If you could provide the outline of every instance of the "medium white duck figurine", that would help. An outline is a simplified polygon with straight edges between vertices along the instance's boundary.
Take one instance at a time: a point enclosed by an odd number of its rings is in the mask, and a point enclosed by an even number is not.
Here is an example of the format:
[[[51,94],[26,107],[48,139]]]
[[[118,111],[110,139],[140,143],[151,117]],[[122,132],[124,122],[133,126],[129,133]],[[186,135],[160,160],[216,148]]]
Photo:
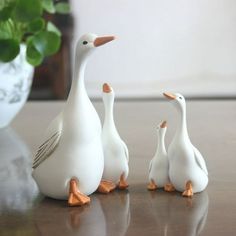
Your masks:
[[[76,50],[74,70],[72,84],[69,96],[63,110],[50,124],[46,132],[41,146],[39,147],[33,163],[33,176],[38,184],[40,191],[45,195],[57,199],[68,199],[69,206],[82,205],[90,202],[90,198],[87,196],[93,193],[98,188],[99,184],[107,186],[110,183],[100,183],[104,166],[104,158],[101,139],[101,124],[98,115],[87,94],[84,84],[84,75],[85,69],[89,56],[94,52],[97,47],[114,40],[113,36],[98,37],[93,34],[86,34],[79,39],[76,46]]]
[[[169,183],[168,166],[168,158],[165,146],[165,136],[167,127],[167,123],[168,122],[164,121],[162,123],[158,125],[157,130],[158,141],[157,146],[156,152],[153,158],[150,162],[149,169],[149,182],[148,187],[147,185],[148,190],[154,190],[158,188],[162,188],[167,184]]]
[[[114,100],[115,94],[111,86],[109,86],[106,82],[103,86],[103,100],[105,111],[105,115],[103,127],[102,132],[102,139],[104,154],[104,172],[102,177],[103,181],[107,181],[113,183],[115,189],[116,185],[120,189],[126,189],[128,186],[127,179],[129,171],[128,163],[129,159],[129,155],[127,146],[121,138],[117,130],[114,122],[113,113]],[[109,193],[112,189],[104,189],[104,193]]]
[[[208,183],[208,173],[206,165],[204,159],[201,154],[192,144],[189,137],[187,129],[186,118],[186,106],[185,99],[182,94],[176,93],[164,93],[164,96],[170,100],[173,105],[177,108],[179,118],[180,118],[175,135],[168,149],[169,167],[169,177],[172,184],[176,190],[181,191],[183,196],[190,197],[195,193],[203,191],[206,187]]]

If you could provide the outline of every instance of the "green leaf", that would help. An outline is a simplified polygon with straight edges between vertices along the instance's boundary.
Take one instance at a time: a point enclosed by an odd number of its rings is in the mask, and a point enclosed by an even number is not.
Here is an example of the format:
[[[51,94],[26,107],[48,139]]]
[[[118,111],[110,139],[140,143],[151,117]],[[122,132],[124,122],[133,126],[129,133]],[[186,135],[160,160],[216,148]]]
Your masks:
[[[68,14],[70,11],[70,5],[68,3],[62,2],[60,3],[55,4],[55,8],[57,13],[64,14]]]
[[[28,22],[34,20],[35,18],[39,18],[42,14],[42,4],[40,0],[17,0],[16,6],[15,7],[13,11],[13,15],[15,19],[16,20],[22,22]]]
[[[36,66],[40,65],[42,62],[44,57],[43,56],[34,46],[32,43],[31,39],[27,44],[26,57],[27,60],[31,65]]]
[[[42,0],[42,5],[45,11],[46,11],[52,14],[56,12],[53,2],[53,0]]]
[[[10,18],[12,11],[13,10],[12,7],[8,6],[6,7],[1,10],[0,11],[0,19],[1,21],[5,21]]]
[[[6,22],[1,22],[0,25],[0,39],[11,39],[13,37],[11,29],[10,22],[8,21],[4,21]]]
[[[12,9],[15,5],[16,4],[16,0],[1,0],[0,3],[0,10],[1,10],[6,7],[10,7],[11,5]]]
[[[47,24],[47,31],[54,32],[55,33],[60,37],[61,37],[61,33],[59,29],[51,22],[49,21]]]
[[[0,39],[0,61],[7,62],[8,62],[12,60],[18,55],[20,49],[18,41],[13,39]]]
[[[32,21],[28,24],[28,31],[31,32],[36,32],[40,31],[44,28],[45,24],[45,22],[43,18],[38,18]]]
[[[41,31],[33,36],[32,38],[32,42],[34,46],[42,55],[47,56],[54,54],[59,50],[61,42],[61,39],[56,33],[47,31]]]

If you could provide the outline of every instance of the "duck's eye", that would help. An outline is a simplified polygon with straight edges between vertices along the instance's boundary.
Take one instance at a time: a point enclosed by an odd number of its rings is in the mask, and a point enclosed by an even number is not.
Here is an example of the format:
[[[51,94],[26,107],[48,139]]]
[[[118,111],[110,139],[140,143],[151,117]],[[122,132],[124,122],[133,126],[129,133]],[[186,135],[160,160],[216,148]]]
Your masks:
[[[179,97],[179,99],[182,99],[182,97]]]
[[[83,41],[83,45],[85,45],[89,43],[87,41]]]

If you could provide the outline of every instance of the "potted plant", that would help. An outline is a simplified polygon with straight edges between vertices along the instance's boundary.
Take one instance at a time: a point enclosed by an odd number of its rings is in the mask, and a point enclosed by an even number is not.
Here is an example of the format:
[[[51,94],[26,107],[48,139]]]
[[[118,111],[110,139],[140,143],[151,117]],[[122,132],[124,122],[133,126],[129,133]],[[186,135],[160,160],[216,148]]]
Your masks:
[[[48,0],[1,0],[0,3],[0,128],[7,126],[23,106],[27,99],[31,86],[35,66],[39,66],[43,62],[44,58],[53,55],[59,50],[61,42],[61,31],[51,22],[45,20],[44,15],[45,13],[54,14],[56,13],[65,14],[69,12],[69,6],[67,2]]]

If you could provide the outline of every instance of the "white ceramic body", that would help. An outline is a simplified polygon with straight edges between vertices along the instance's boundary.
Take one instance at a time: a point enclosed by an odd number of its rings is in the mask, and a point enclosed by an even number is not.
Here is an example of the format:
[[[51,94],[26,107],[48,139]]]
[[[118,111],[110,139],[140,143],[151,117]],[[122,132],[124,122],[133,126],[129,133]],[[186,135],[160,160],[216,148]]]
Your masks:
[[[191,180],[193,187],[193,191],[194,193],[203,191],[206,187],[208,183],[208,177],[205,173],[199,166],[196,162],[193,149],[191,142],[187,142],[187,140],[179,140],[170,144],[168,151],[169,161],[170,165],[169,170],[169,177],[171,182],[175,187],[177,190],[182,192],[186,189],[185,188],[187,181]]]
[[[129,171],[128,162],[128,150],[126,145],[120,137],[115,125],[113,115],[114,97],[115,95],[113,90],[109,93],[103,93],[103,99],[105,111],[105,117],[102,132],[102,139],[104,155],[104,168],[103,179],[111,181],[115,183],[118,183],[122,174],[124,174],[125,180],[128,176]]]
[[[177,190],[182,192],[185,190],[187,181],[191,181],[193,186],[193,193],[199,192],[203,191],[206,187],[208,183],[208,176],[206,167],[204,159],[198,151],[192,144],[188,135],[186,120],[186,106],[184,98],[181,94],[176,94],[177,99],[173,100],[172,102],[177,109],[179,122],[177,128],[175,135],[168,149],[169,167],[169,177],[171,182]],[[183,97],[180,99],[178,98]]]
[[[54,151],[50,153],[48,158],[42,162],[39,166],[34,169],[33,175],[42,193],[50,197],[57,199],[67,199],[69,194],[69,181],[73,178],[77,179],[78,187],[79,191],[84,194],[89,195],[97,189],[101,181],[104,165],[104,158],[101,139],[101,125],[99,117],[88,96],[84,84],[84,73],[90,49],[85,47],[90,44],[83,45],[83,40],[91,41],[95,39],[95,35],[90,34],[82,37],[77,43],[77,47],[74,76],[69,96],[62,113],[50,124],[45,136],[44,141],[56,131],[61,131],[60,139],[58,144]]]
[[[77,179],[79,184],[79,190],[84,194],[89,195],[97,189],[102,177],[104,162],[101,138],[101,126],[100,121],[96,112],[88,97],[84,97],[74,106],[65,106],[64,110],[59,120],[62,120],[62,132],[58,147],[54,151],[51,156],[42,163],[33,171],[33,175],[38,185],[40,190],[45,195],[57,199],[67,199],[69,192],[69,181],[73,178]]]
[[[22,44],[20,47],[20,52],[18,56],[12,61],[8,63],[0,63],[0,115],[1,113],[0,120],[0,128],[6,127],[13,119],[23,106],[27,100],[30,90],[32,82],[34,70],[34,67],[27,62],[25,56],[26,50],[26,46]]]
[[[153,158],[150,163],[149,172],[149,181],[153,180],[159,189],[165,186],[169,181],[169,173],[168,175],[169,168],[167,152],[166,152],[164,140],[165,139],[166,127],[165,128],[161,128],[159,125],[157,133],[158,139],[157,149],[155,154]]]

